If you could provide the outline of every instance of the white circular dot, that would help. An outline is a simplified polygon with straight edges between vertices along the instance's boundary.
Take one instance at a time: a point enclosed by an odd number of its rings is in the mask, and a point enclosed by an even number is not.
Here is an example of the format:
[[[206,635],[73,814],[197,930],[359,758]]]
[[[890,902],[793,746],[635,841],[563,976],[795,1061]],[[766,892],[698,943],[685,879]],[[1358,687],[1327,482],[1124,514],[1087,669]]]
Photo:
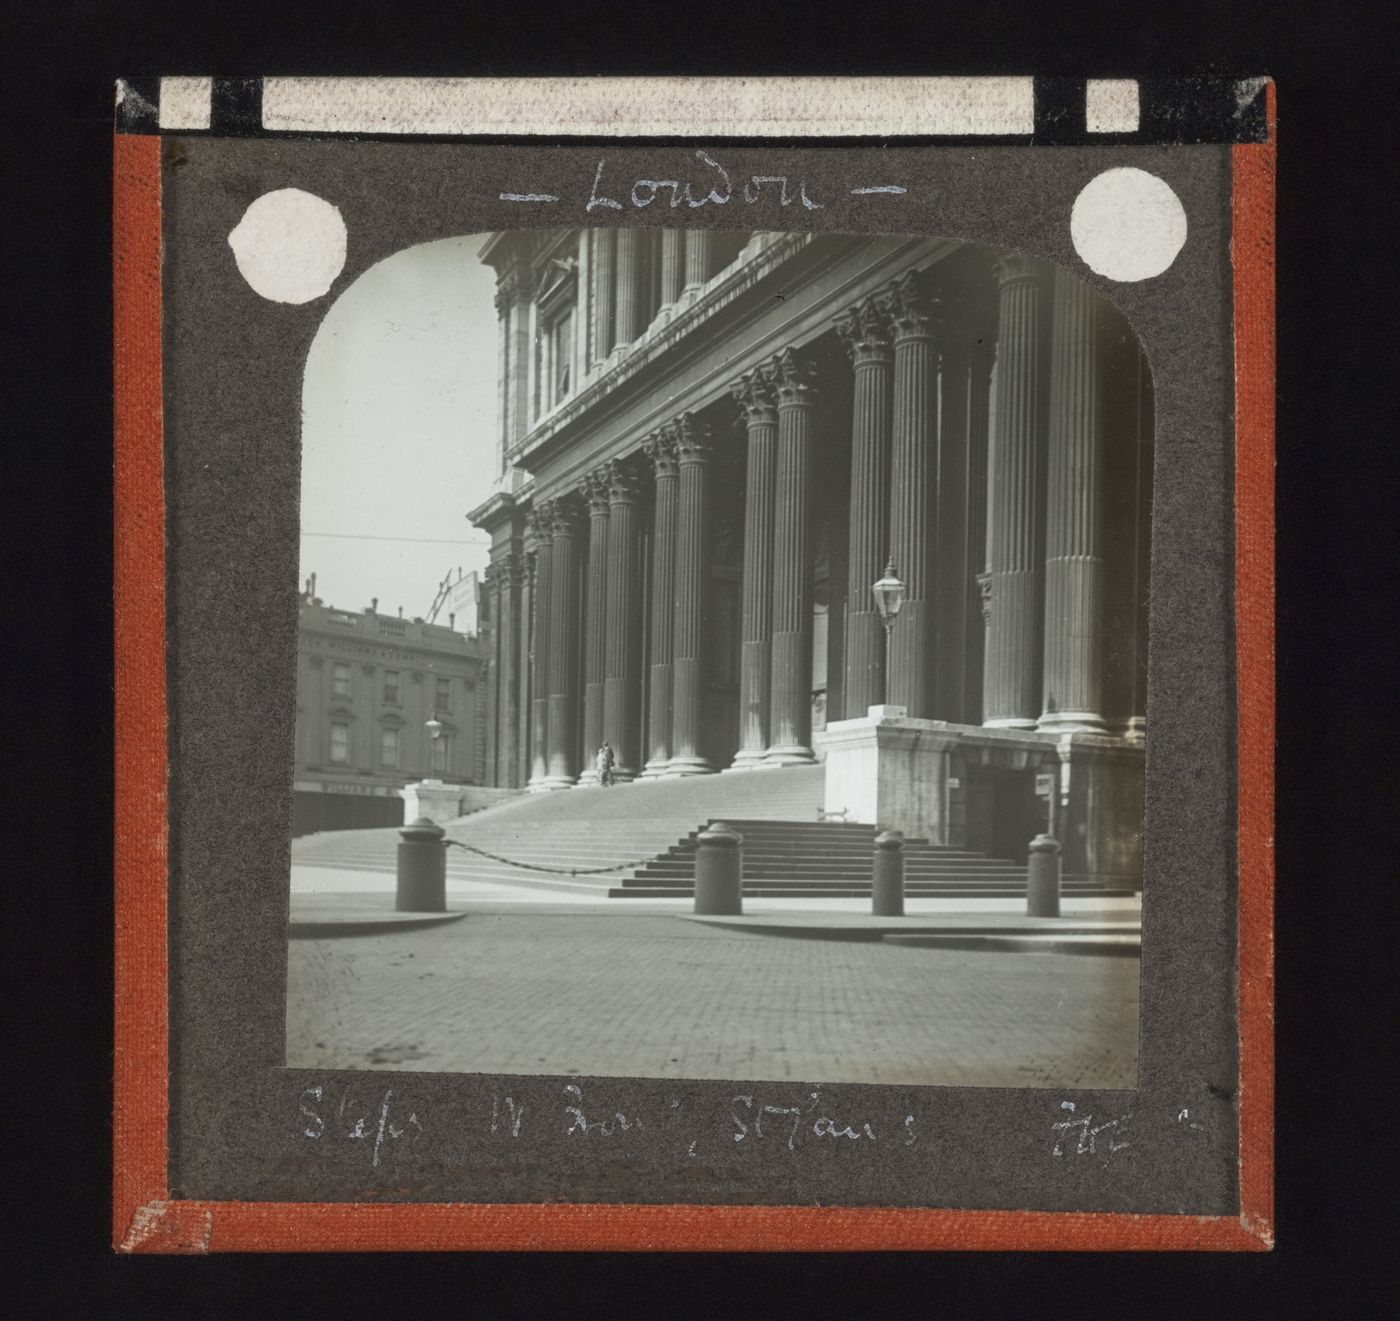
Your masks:
[[[1082,189],[1073,205],[1070,224],[1072,241],[1078,255],[1093,272],[1117,281],[1134,282],[1157,276],[1169,268],[1185,243],[1188,222],[1183,206],[1172,188],[1159,177],[1137,168],[1121,167],[1101,172]]]
[[[347,229],[338,209],[327,201],[297,188],[285,188],[268,192],[251,203],[228,238],[239,270],[253,290],[268,300],[299,305],[324,295],[344,268],[347,249]]]

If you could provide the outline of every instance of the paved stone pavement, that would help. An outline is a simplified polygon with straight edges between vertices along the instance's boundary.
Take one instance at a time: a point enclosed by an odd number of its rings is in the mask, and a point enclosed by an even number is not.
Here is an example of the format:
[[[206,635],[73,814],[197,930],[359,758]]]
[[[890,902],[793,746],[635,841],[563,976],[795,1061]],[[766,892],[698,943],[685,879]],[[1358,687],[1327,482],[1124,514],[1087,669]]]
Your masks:
[[[990,1086],[1133,1087],[1136,1081],[1138,964],[1135,959],[905,948],[871,941],[813,940],[721,929],[664,913],[604,914],[520,909],[475,915],[443,926],[373,936],[289,942],[288,1065],[307,1068],[400,1068],[429,1071]]]

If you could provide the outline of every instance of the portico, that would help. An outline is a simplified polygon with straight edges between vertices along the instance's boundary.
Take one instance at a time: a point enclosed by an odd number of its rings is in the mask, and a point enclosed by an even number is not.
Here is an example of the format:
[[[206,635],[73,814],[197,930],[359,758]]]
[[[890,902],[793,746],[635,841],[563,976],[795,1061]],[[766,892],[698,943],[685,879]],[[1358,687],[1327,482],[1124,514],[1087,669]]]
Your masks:
[[[1140,870],[1140,857],[1108,835],[1140,839],[1152,437],[1150,377],[1127,321],[1068,270],[947,240],[617,230],[496,234],[483,250],[501,289],[500,486],[470,517],[492,535],[491,624],[495,630],[493,782],[545,791],[588,785],[598,742],[611,744],[619,780],[778,768],[827,760],[827,808],[944,843],[984,839],[991,816],[1025,818],[1025,843],[1055,812],[1069,871]],[[892,560],[908,593],[887,648],[870,587]]]

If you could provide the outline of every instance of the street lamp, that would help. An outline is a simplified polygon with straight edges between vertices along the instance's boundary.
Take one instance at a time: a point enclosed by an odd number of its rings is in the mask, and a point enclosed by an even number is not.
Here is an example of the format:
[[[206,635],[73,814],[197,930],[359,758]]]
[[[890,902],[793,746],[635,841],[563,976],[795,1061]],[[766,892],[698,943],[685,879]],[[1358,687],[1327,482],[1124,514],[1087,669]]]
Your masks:
[[[891,637],[893,626],[902,606],[906,592],[906,584],[898,578],[892,558],[888,561],[883,577],[871,586],[872,591],[885,633],[885,694],[888,698]]]
[[[430,737],[430,776],[437,770],[436,763],[436,750],[443,731],[443,724],[435,715],[425,722],[425,727]],[[444,774],[446,769],[444,763]]]

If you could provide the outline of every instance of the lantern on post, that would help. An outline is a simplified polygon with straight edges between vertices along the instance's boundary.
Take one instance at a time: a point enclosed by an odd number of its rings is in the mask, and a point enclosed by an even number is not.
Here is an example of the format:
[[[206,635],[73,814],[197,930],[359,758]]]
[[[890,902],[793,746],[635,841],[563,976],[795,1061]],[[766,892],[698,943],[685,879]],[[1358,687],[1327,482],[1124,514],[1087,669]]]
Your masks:
[[[903,604],[907,589],[905,584],[897,575],[892,558],[888,561],[883,577],[871,586],[872,592],[885,632],[885,690],[888,697],[888,680],[890,664],[890,643],[893,626]]]
[[[430,774],[437,773],[440,742],[443,732],[443,724],[435,715],[424,723],[430,738]],[[446,775],[446,756],[443,757],[442,774]]]

